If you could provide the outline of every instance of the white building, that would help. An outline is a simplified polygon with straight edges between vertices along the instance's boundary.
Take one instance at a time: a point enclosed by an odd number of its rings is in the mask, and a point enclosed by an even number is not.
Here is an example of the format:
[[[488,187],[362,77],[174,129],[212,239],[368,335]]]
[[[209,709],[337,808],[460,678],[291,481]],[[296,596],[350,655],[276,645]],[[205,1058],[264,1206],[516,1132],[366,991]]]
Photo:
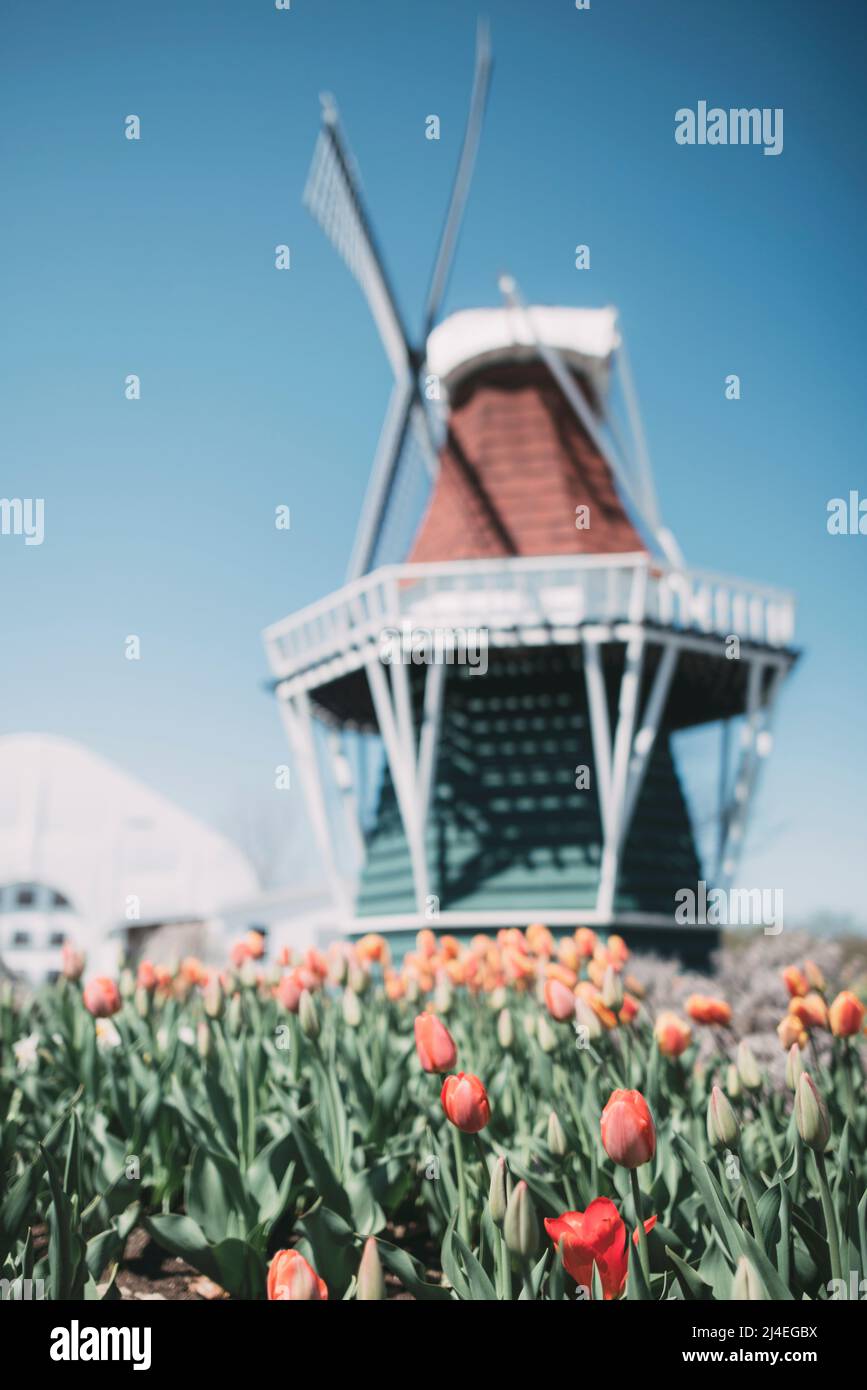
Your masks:
[[[0,966],[14,976],[36,984],[59,970],[63,940],[69,938],[88,953],[88,972],[116,968],[127,930],[176,923],[198,923],[206,930],[218,924],[225,907],[257,899],[256,873],[245,856],[225,837],[96,754],[66,739],[45,735],[23,734],[0,737]]]

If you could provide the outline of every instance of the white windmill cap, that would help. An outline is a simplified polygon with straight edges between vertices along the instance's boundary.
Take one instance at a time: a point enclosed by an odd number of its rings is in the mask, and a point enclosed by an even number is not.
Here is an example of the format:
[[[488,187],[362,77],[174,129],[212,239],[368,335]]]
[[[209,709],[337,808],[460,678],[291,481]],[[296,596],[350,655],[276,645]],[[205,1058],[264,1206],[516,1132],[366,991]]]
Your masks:
[[[484,364],[500,361],[526,360],[536,355],[536,340],[557,350],[574,366],[593,373],[605,370],[620,341],[616,310],[612,307],[591,309],[559,306],[530,306],[526,309],[506,307],[465,309],[448,317],[431,332],[427,344],[427,365],[429,371],[451,385],[462,376]]]

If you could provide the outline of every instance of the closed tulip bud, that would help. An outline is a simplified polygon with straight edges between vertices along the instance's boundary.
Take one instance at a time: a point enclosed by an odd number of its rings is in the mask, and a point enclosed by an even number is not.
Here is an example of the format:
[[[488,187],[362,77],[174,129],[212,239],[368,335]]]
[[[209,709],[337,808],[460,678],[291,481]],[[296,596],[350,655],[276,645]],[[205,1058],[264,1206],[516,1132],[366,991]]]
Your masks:
[[[549,977],[544,984],[544,1000],[549,1013],[553,1018],[559,1022],[570,1020],[574,1017],[576,1000],[573,991],[559,979]]]
[[[513,1253],[525,1259],[531,1259],[537,1251],[539,1242],[539,1226],[534,1206],[526,1182],[522,1180],[517,1184],[508,1201],[503,1226],[503,1234],[507,1248]]]
[[[208,982],[203,992],[203,1007],[208,1018],[217,1019],[222,1016],[224,1005],[224,994],[219,978],[215,976]]]
[[[123,999],[131,999],[134,995],[136,986],[135,977],[132,971],[126,968],[120,972],[119,983],[119,990],[120,994]]]
[[[623,987],[620,975],[610,964],[605,971],[603,979],[601,992],[603,1004],[609,1009],[616,1012],[623,1006]]]
[[[434,1006],[437,1012],[445,1016],[450,1012],[453,1004],[453,992],[447,976],[442,975],[437,982],[434,994]]]
[[[111,1016],[121,1008],[121,998],[116,985],[113,980],[107,977],[95,977],[86,984],[83,991],[83,1001],[85,1006],[92,1015],[97,1018],[103,1018]]]
[[[575,1027],[584,1031],[582,1035],[589,1041],[597,1040],[601,1036],[603,1025],[598,1015],[580,995],[576,1000],[575,1009]]]
[[[407,1003],[413,1005],[417,1003],[420,993],[418,980],[413,974],[406,979],[405,996]]]
[[[793,1043],[788,1052],[786,1062],[786,1083],[793,1092],[797,1091],[800,1078],[804,1072],[804,1068],[800,1049],[797,1043]]]
[[[280,1250],[274,1256],[270,1264],[267,1280],[267,1299],[275,1301],[328,1301],[328,1290],[326,1284],[297,1250]]]
[[[365,1243],[357,1277],[357,1290],[356,1297],[358,1301],[383,1301],[386,1297],[385,1281],[376,1239],[370,1236]]]
[[[309,990],[304,989],[301,994],[299,1002],[298,1017],[301,1029],[310,1040],[314,1040],[318,1037],[321,1030],[319,1016],[315,1002]]]
[[[746,1041],[741,1041],[738,1046],[737,1053],[737,1067],[740,1079],[745,1089],[750,1090],[758,1089],[761,1085],[761,1074],[754,1056]]]
[[[732,1289],[732,1301],[767,1301],[767,1295],[763,1284],[754,1266],[746,1256],[742,1256],[739,1260],[736,1269]]]
[[[539,1014],[537,1022],[537,1040],[543,1052],[549,1054],[555,1050],[557,1046],[557,1038],[546,1014]]]
[[[504,986],[498,986],[491,991],[488,1002],[491,1009],[498,1012],[504,1008],[508,1001],[508,993]]]
[[[726,1090],[729,1097],[735,1099],[741,1094],[741,1085],[737,1067],[734,1063],[730,1063],[727,1068],[726,1077]]]
[[[451,1071],[457,1059],[457,1050],[455,1042],[445,1024],[434,1013],[423,1013],[415,1018],[414,1029],[417,1056],[423,1070],[430,1073]]]
[[[536,1033],[536,1015],[529,1013],[524,1014],[522,1022],[525,1033],[528,1039],[532,1039]]]
[[[367,970],[354,962],[350,967],[348,973],[348,984],[350,989],[360,997],[364,994],[368,987],[370,982],[370,976]]]
[[[342,1012],[344,1021],[348,1027],[356,1028],[360,1025],[362,1017],[360,998],[349,986],[344,991],[342,998]]]
[[[500,1045],[504,1050],[510,1049],[514,1040],[514,1030],[510,1011],[505,1007],[498,1015],[497,1024],[497,1034]]]
[[[547,1129],[547,1142],[550,1152],[558,1157],[564,1157],[568,1150],[568,1143],[560,1121],[555,1111],[551,1110],[549,1117]]]
[[[139,986],[135,991],[134,1000],[134,1006],[137,1014],[142,1020],[147,1019],[150,1011],[151,999],[151,995],[149,991]]]
[[[508,1203],[513,1187],[511,1176],[508,1170],[505,1158],[500,1156],[497,1160],[491,1173],[488,1202],[491,1218],[495,1225],[502,1227],[504,1221]]]
[[[463,1132],[473,1134],[480,1132],[489,1122],[491,1113],[489,1100],[484,1086],[479,1078],[471,1074],[458,1073],[447,1077],[441,1090],[441,1103],[444,1111],[450,1122]]]
[[[707,1128],[708,1140],[712,1146],[723,1149],[736,1147],[739,1139],[739,1127],[737,1119],[729,1101],[718,1086],[713,1086],[707,1112]]]
[[[198,1054],[203,1060],[207,1060],[212,1050],[212,1039],[211,1030],[209,1024],[206,1020],[199,1020],[197,1027],[196,1038]]]
[[[346,957],[341,954],[331,958],[329,966],[329,979],[332,984],[336,986],[342,986],[346,982],[348,973],[348,963]]]
[[[614,1162],[628,1169],[634,1169],[648,1162],[655,1156],[656,1136],[654,1123],[645,1099],[639,1091],[618,1089],[612,1093],[602,1113],[600,1124],[602,1143],[607,1154]]]
[[[796,1123],[800,1137],[807,1146],[820,1153],[824,1152],[830,1135],[830,1122],[827,1108],[810,1074],[805,1071],[800,1077],[795,1095],[795,1111]]]

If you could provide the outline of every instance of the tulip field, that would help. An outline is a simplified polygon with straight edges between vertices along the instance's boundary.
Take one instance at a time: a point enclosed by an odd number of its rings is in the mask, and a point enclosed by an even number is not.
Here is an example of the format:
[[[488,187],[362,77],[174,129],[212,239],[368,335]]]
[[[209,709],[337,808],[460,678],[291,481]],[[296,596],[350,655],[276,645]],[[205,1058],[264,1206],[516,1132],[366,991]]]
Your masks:
[[[774,971],[767,992],[780,1019],[764,1051],[738,1034],[738,1004],[716,980],[685,994],[674,973],[668,999],[642,980],[643,963],[614,935],[603,941],[586,928],[559,938],[538,924],[463,941],[422,931],[413,952],[394,963],[381,936],[269,961],[256,933],[239,942],[224,967],[143,962],[116,980],[89,975],[83,959],[67,949],[63,977],[29,997],[0,984],[0,1276],[5,1297],[21,1296],[21,1280],[46,1299],[109,1300],[130,1296],[124,1277],[130,1241],[156,1249],[216,1297],[249,1300],[822,1300],[859,1298],[867,1271],[867,1123],[863,1063],[865,1009],[857,979],[830,979],[814,960],[797,959]]]

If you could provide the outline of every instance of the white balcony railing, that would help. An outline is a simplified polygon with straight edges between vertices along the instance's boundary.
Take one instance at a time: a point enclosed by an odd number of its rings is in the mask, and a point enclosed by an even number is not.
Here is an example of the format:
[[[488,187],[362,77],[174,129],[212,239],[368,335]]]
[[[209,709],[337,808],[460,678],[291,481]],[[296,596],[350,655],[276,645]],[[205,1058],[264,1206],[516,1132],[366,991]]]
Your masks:
[[[581,624],[650,623],[680,632],[724,637],[735,634],[743,641],[777,649],[791,645],[794,635],[794,598],[789,592],[713,574],[656,565],[643,554],[463,561],[382,567],[267,628],[264,637],[272,672],[280,680],[316,671],[316,684],[361,664],[365,649],[382,639],[383,631],[407,624],[416,629],[485,628],[493,645],[520,640],[528,643],[575,641]]]

